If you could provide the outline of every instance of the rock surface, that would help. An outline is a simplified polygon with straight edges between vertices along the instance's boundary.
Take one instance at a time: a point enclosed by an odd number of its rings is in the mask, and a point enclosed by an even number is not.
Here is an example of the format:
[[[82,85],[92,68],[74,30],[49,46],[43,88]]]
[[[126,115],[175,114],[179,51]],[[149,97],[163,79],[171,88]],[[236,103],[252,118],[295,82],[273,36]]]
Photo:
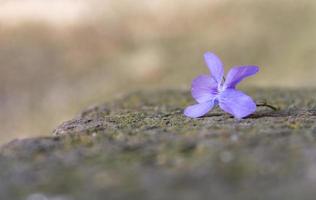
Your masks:
[[[53,136],[47,137],[15,140],[1,147],[0,158],[0,199],[55,200],[124,199],[151,200],[168,199],[177,200],[216,199],[252,199],[316,199],[316,90],[280,90],[274,89],[264,90],[252,89],[247,91],[257,101],[266,101],[280,109],[276,112],[266,107],[259,107],[256,113],[241,121],[237,121],[217,108],[200,119],[189,119],[182,115],[182,108],[194,102],[188,92],[176,90],[136,92],[111,102],[85,110],[80,116],[62,124],[53,131]]]

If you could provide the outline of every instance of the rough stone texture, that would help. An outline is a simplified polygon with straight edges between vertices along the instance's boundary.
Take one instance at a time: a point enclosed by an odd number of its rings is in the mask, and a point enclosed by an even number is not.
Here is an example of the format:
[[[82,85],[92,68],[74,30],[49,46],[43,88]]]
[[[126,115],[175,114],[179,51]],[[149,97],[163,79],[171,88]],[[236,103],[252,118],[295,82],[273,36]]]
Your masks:
[[[177,200],[216,199],[224,200],[229,199],[288,199],[316,199],[316,90],[280,90],[274,89],[264,90],[252,89],[246,91],[258,101],[266,101],[279,108],[278,112],[265,107],[259,107],[258,111],[246,119],[239,121],[217,109],[200,119],[189,119],[182,115],[182,109],[193,101],[189,93],[177,90],[136,92],[106,104],[90,108],[74,119],[62,124],[53,131],[53,136],[12,141],[1,148],[0,159],[0,200],[25,199],[29,200],[46,199],[55,200],[124,199],[150,200],[167,199]]]

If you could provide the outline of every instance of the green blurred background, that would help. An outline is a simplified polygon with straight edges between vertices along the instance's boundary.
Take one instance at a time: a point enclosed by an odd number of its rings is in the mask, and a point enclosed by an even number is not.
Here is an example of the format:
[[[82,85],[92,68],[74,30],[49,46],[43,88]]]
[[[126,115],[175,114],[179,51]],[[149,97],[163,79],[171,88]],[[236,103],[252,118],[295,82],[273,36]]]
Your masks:
[[[221,57],[227,69],[233,65],[253,64],[261,66],[261,72],[255,77],[244,82],[241,86],[278,87],[288,87],[295,88],[316,86],[316,2],[312,0],[200,0],[193,1],[171,0],[94,0],[87,1],[73,0],[0,0],[0,144],[13,139],[41,135],[48,135],[54,127],[65,120],[69,119],[86,107],[103,102],[130,91],[138,89],[174,88],[185,88],[189,90],[191,81],[197,74],[208,73],[202,56],[205,51],[213,51]]]

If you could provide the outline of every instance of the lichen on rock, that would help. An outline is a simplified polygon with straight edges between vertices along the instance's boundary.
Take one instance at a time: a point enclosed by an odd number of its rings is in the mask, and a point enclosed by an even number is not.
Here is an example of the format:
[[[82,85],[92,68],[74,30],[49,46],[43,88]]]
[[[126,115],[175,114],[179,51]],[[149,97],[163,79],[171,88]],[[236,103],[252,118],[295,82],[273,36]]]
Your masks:
[[[188,92],[177,90],[143,91],[133,93],[107,103],[87,109],[75,118],[62,124],[55,129],[52,136],[12,141],[1,148],[0,159],[0,199],[24,199],[30,195],[38,193],[51,197],[62,195],[66,198],[79,200],[92,199],[194,199],[313,199],[316,194],[314,187],[316,183],[316,90],[306,90],[250,89],[249,91],[256,101],[264,100],[281,109],[276,111],[260,106],[257,112],[245,119],[237,121],[217,108],[204,117],[197,119],[186,118],[182,113],[184,107],[193,102]]]

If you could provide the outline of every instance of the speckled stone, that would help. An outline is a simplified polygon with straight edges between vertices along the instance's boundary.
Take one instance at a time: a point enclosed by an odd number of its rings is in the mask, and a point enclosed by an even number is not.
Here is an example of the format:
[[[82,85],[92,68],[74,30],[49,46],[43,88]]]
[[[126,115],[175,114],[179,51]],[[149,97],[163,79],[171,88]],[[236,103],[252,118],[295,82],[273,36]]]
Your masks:
[[[164,200],[231,199],[237,200],[284,199],[316,199],[316,90],[247,89],[248,93],[258,102],[264,101],[280,109],[275,111],[267,107],[259,107],[256,113],[239,122],[217,108],[204,117],[197,119],[186,118],[182,113],[184,107],[194,102],[188,92],[177,90],[145,91],[135,92],[105,104],[89,108],[73,119],[58,126],[49,137],[33,138],[13,141],[1,147],[0,160],[0,199],[30,199],[36,196],[52,200],[58,198],[65,200],[110,199]]]

